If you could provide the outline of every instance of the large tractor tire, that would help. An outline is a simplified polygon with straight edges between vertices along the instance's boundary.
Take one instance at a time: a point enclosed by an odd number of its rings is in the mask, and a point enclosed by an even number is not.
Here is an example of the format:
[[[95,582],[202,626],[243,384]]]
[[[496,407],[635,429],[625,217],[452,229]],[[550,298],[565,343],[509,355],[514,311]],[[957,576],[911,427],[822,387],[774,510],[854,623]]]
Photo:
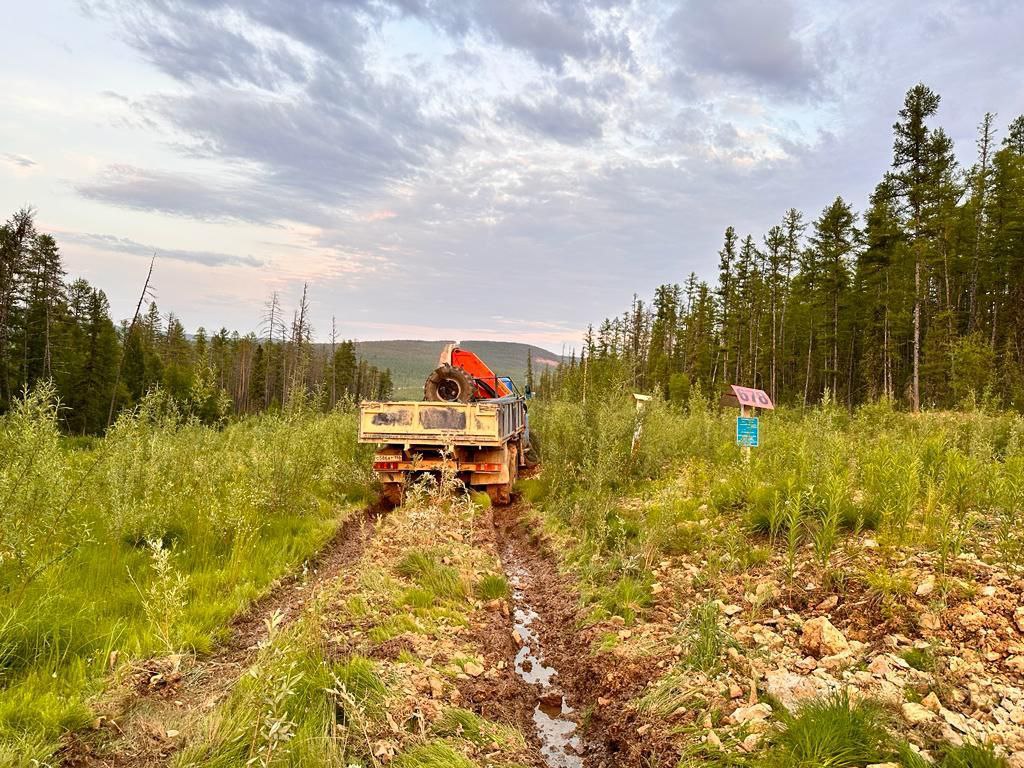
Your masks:
[[[472,399],[475,389],[475,380],[463,369],[446,363],[434,370],[426,380],[424,388],[424,400],[429,401],[456,402],[467,403]]]

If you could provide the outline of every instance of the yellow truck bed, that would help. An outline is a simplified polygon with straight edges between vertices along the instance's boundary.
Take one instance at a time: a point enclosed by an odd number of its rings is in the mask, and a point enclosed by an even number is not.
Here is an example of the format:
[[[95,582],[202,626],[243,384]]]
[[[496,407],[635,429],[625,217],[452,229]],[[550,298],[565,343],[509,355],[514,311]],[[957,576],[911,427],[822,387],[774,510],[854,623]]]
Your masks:
[[[525,428],[525,410],[522,400],[515,397],[493,401],[461,403],[418,401],[362,402],[359,411],[359,442],[380,444],[501,446]]]

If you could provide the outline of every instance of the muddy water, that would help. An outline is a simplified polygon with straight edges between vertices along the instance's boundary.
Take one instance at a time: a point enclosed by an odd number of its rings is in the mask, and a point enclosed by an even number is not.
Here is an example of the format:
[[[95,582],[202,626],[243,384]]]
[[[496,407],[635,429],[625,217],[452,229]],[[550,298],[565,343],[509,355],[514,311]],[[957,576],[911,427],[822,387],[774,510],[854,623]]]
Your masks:
[[[527,602],[524,587],[529,575],[519,564],[506,562],[507,578],[512,588],[514,632],[518,635],[520,648],[515,658],[515,671],[523,681],[538,688],[538,701],[533,714],[533,720],[545,762],[551,768],[584,768],[581,755],[582,745],[575,721],[572,717],[573,711],[557,687],[557,670],[545,664],[543,651],[538,634],[531,624],[540,616]]]

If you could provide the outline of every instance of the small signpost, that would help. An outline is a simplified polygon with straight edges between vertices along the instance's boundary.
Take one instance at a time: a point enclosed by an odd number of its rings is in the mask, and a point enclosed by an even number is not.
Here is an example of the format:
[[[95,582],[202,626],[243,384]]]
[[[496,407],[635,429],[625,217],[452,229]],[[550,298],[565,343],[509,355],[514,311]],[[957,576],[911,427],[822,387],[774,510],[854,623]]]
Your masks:
[[[755,413],[757,408],[772,410],[774,406],[768,394],[762,390],[735,385],[731,385],[731,394],[723,395],[722,404],[728,406],[737,406],[741,409],[736,425],[736,437],[737,445],[743,449],[745,460],[749,460],[749,453],[751,448],[760,447],[759,420]],[[748,416],[748,407],[751,415]]]
[[[634,393],[634,397],[636,402],[636,414],[635,428],[632,440],[631,449],[631,459],[635,457],[642,433],[644,414],[646,403],[651,400],[651,396],[642,394]]]

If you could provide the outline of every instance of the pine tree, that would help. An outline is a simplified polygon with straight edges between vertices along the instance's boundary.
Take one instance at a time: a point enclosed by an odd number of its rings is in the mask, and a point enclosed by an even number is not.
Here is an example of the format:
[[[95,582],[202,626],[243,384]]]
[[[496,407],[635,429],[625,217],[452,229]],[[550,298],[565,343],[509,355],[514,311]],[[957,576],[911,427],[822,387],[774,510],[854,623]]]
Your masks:
[[[923,84],[918,84],[908,91],[897,122],[893,126],[895,136],[893,166],[895,173],[894,177],[906,204],[910,234],[910,246],[914,261],[913,360],[911,400],[912,408],[916,413],[920,408],[920,376],[922,309],[922,285],[925,256],[924,232],[925,228],[924,214],[928,190],[929,178],[928,160],[931,131],[926,121],[937,113],[941,98]]]
[[[813,224],[814,230],[810,240],[805,269],[812,271],[816,276],[814,284],[817,305],[821,311],[829,316],[828,322],[820,322],[818,336],[830,351],[825,363],[824,375],[834,397],[839,397],[840,355],[840,315],[846,301],[850,282],[850,266],[858,243],[859,233],[855,226],[856,216],[849,205],[839,196]]]
[[[23,377],[19,375],[18,350],[14,343],[19,325],[17,315],[24,288],[24,281],[30,247],[36,238],[33,209],[23,208],[13,215],[0,229],[0,410],[6,409],[11,402],[17,386],[23,382]]]

